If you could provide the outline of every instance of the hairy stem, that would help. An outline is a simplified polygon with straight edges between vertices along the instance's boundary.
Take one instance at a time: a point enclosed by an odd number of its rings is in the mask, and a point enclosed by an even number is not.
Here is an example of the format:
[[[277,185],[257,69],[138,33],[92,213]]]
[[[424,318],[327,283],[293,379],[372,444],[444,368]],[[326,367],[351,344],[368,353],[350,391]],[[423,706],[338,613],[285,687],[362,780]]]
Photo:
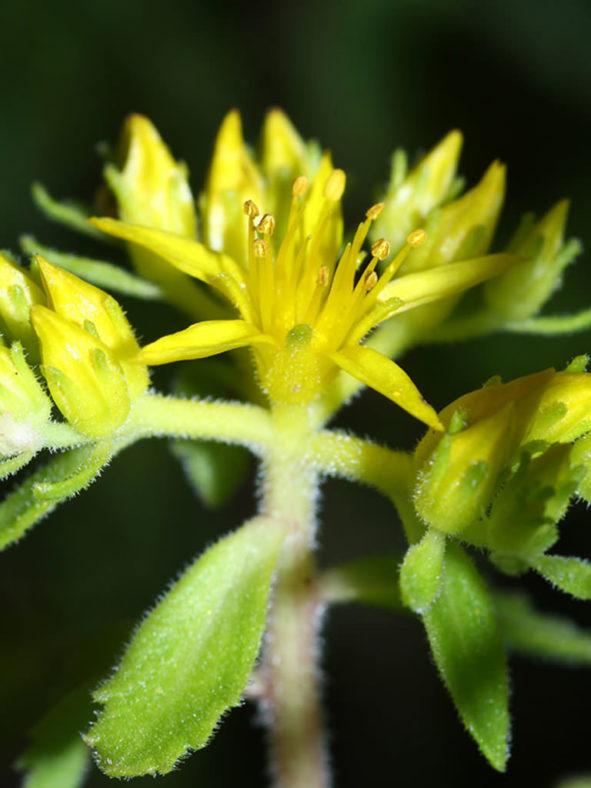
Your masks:
[[[309,454],[311,431],[308,408],[275,408],[273,413],[274,447],[266,456],[264,463],[263,511],[265,515],[287,522],[290,532],[280,556],[265,645],[262,673],[262,709],[269,732],[271,771],[276,788],[326,788],[330,783],[319,689],[319,654],[318,631],[321,607],[314,590],[316,570],[314,556],[315,526],[316,473]]]

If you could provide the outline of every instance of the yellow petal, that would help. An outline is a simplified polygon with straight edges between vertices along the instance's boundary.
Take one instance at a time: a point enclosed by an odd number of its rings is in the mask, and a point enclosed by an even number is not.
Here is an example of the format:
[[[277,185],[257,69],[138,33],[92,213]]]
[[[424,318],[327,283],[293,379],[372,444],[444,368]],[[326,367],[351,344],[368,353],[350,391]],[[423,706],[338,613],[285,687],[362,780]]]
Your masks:
[[[286,115],[280,109],[271,109],[265,119],[262,132],[262,167],[267,178],[272,178],[278,175],[284,175],[292,179],[300,175],[308,175],[306,163],[306,145]]]
[[[197,323],[182,331],[165,336],[146,346],[140,352],[136,360],[149,365],[158,365],[176,361],[202,358],[258,343],[275,343],[272,338],[261,333],[255,326],[240,320],[211,320]]]
[[[390,399],[411,414],[431,427],[439,430],[443,429],[435,411],[424,399],[410,378],[399,366],[382,354],[377,351],[365,346],[346,346],[337,352],[330,354],[330,358],[340,367],[354,377]]]
[[[399,313],[466,290],[503,272],[512,266],[523,262],[523,258],[509,254],[495,254],[475,258],[413,273],[401,277],[390,282],[379,295],[378,302],[387,307],[391,302],[391,309],[382,310],[382,320],[394,313]]]
[[[89,221],[105,233],[139,245],[160,256],[176,268],[220,290],[228,299],[234,303],[246,319],[252,318],[252,308],[246,292],[246,284],[242,268],[231,257],[211,250],[201,243],[170,233],[146,227],[129,224],[108,218],[94,218]]]

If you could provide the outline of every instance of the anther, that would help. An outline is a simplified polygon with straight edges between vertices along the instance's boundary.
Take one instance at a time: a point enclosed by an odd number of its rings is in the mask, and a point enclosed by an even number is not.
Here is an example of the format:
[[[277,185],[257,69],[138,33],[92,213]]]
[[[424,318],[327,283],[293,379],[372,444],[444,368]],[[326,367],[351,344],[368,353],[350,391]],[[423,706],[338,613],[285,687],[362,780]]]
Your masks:
[[[346,180],[346,176],[343,170],[339,169],[333,170],[328,178],[324,187],[324,197],[333,202],[338,202],[341,198],[344,192]]]
[[[419,247],[425,243],[427,239],[427,234],[425,230],[421,229],[417,229],[409,234],[406,239],[406,242],[411,246],[415,248]]]
[[[375,271],[371,271],[365,278],[364,284],[364,288],[366,292],[370,291],[374,288],[378,281],[378,276]]]
[[[327,285],[329,280],[329,270],[327,266],[321,266],[318,271],[317,280],[317,284],[323,287]]]
[[[262,233],[266,235],[272,235],[275,229],[276,223],[275,217],[271,214],[265,214],[261,219],[257,226],[257,230]]]
[[[255,202],[251,200],[245,201],[243,206],[244,214],[253,219],[257,217],[260,212],[258,207]]]
[[[303,175],[299,175],[294,181],[292,187],[292,195],[297,198],[303,196],[307,190],[309,183],[307,177]]]
[[[366,218],[374,221],[380,216],[384,209],[385,205],[382,201],[370,207],[366,212]]]
[[[258,258],[262,258],[266,257],[268,250],[268,245],[266,241],[262,239],[258,239],[253,242],[253,250],[254,256]]]
[[[383,238],[378,240],[372,244],[371,249],[372,255],[380,260],[385,260],[389,256],[391,249],[391,245],[389,241]]]

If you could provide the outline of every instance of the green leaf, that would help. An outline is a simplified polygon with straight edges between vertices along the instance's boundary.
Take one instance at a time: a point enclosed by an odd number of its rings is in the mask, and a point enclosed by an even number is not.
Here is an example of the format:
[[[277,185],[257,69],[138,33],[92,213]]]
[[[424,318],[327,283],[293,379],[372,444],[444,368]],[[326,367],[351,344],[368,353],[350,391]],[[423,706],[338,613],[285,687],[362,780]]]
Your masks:
[[[447,547],[445,563],[445,581],[440,595],[423,618],[435,661],[444,682],[451,695],[463,722],[492,766],[499,771],[504,771],[508,755],[509,716],[508,709],[508,688],[505,655],[493,608],[485,585],[469,558],[459,546],[452,543]]]
[[[428,529],[421,541],[411,546],[405,556],[400,571],[400,587],[403,602],[416,613],[422,613],[427,611],[439,593],[443,583],[443,566],[446,542],[446,535],[435,529]]]
[[[162,300],[164,296],[162,289],[156,284],[126,270],[119,266],[109,262],[62,252],[39,243],[33,236],[22,236],[19,241],[23,252],[30,255],[39,254],[46,259],[81,278],[102,288],[122,294],[148,300]]]
[[[19,769],[27,772],[23,788],[79,788],[83,785],[86,773],[90,764],[90,754],[81,737],[80,732],[87,724],[92,715],[89,687],[85,684],[69,694],[53,707],[35,727],[31,734],[32,743],[18,760],[17,765]]]
[[[319,579],[320,596],[327,604],[344,603],[354,601],[359,603],[398,610],[402,609],[398,580],[400,556],[369,556],[354,560],[324,572]]]
[[[35,472],[4,499],[0,504],[0,550],[21,538],[26,531],[40,519],[51,511],[62,501],[78,492],[92,482],[112,457],[107,443],[101,441],[64,452],[57,456]]]
[[[582,629],[569,619],[536,610],[527,596],[518,593],[500,592],[493,593],[493,600],[497,615],[502,636],[508,648],[512,651],[526,655],[539,657],[556,662],[581,665],[591,665],[591,632]]]
[[[549,582],[561,590],[579,599],[586,600],[591,599],[591,563],[576,557],[568,557],[557,555],[541,555],[528,560],[529,565]]]
[[[171,444],[172,453],[181,463],[188,479],[197,494],[204,504],[211,509],[220,508],[232,498],[244,480],[249,466],[249,456],[247,451],[241,447],[218,443],[188,440],[178,440]]]
[[[185,753],[205,746],[224,712],[239,704],[259,649],[266,620],[270,583],[285,533],[283,526],[267,518],[259,518],[251,521],[207,550],[185,573],[140,625],[115,674],[95,694],[96,701],[104,704],[104,710],[85,738],[94,749],[98,765],[110,777],[125,777],[170,772]]]

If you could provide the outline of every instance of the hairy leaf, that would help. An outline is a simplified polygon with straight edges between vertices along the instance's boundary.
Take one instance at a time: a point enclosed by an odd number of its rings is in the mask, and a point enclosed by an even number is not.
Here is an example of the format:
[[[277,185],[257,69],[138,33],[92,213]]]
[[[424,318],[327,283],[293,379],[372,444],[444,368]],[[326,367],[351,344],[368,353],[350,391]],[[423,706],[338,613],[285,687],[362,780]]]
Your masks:
[[[443,680],[451,695],[463,722],[492,766],[499,771],[504,771],[508,754],[509,717],[508,708],[508,687],[505,655],[493,607],[484,583],[470,560],[458,545],[450,544],[446,552],[444,585],[440,594],[423,618],[435,661]]]
[[[114,676],[95,692],[95,699],[104,705],[104,710],[85,738],[94,749],[98,765],[108,776],[121,777],[170,772],[183,755],[206,745],[223,713],[239,704],[258,652],[265,624],[270,584],[284,534],[280,525],[263,517],[251,521],[207,550],[184,574],[139,626]]]

